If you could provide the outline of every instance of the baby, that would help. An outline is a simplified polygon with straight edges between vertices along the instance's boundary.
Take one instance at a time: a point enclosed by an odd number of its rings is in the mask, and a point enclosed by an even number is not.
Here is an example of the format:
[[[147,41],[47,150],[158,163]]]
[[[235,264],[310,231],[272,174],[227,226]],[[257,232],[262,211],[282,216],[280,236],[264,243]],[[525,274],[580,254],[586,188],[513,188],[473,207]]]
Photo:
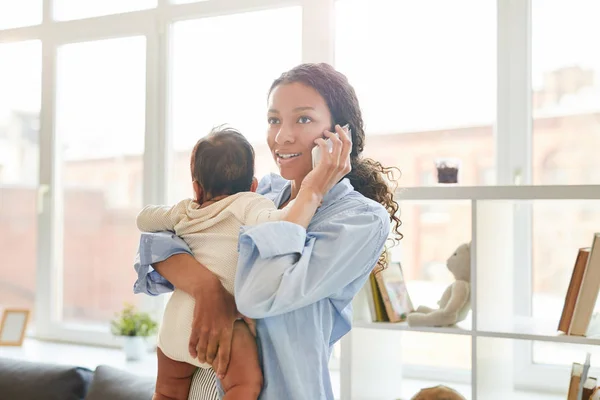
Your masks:
[[[186,199],[173,206],[147,206],[137,216],[137,227],[144,232],[173,231],[187,243],[196,258],[219,278],[225,289],[233,293],[237,262],[238,235],[241,227],[269,221],[281,220],[289,208],[278,211],[272,201],[255,193],[257,182],[254,176],[254,150],[242,134],[231,128],[215,129],[208,135],[198,141],[193,150],[190,163],[195,200]],[[175,289],[166,307],[158,337],[158,374],[154,399],[188,399],[192,376],[197,368],[211,368],[210,364],[204,364],[191,357],[188,350],[195,301],[190,295]],[[262,374],[259,363],[255,338],[244,321],[237,321],[234,326],[230,367],[221,382],[226,400],[243,399],[257,399],[262,388]],[[170,382],[177,381],[182,386],[175,388]]]

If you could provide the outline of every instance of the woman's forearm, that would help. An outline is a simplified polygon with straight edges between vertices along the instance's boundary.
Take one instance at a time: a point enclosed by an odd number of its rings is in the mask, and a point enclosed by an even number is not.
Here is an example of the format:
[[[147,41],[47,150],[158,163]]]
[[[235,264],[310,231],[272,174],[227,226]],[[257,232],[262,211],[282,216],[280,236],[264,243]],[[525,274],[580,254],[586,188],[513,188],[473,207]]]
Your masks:
[[[192,256],[188,254],[176,254],[163,261],[153,264],[154,269],[177,288],[191,295],[193,295],[201,290],[214,288],[214,285],[220,285],[220,282],[214,274]]]
[[[317,209],[321,205],[322,199],[315,191],[307,189],[300,189],[296,198],[290,208],[287,214],[283,219],[285,221],[291,222],[307,228]]]

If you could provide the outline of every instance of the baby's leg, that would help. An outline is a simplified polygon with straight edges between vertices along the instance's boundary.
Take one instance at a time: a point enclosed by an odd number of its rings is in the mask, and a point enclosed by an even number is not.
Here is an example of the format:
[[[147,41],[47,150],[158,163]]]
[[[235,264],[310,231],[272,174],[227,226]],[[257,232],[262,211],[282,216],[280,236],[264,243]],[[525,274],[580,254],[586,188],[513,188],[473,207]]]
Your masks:
[[[244,321],[236,321],[234,327],[230,363],[226,374],[221,383],[225,394],[223,400],[256,400],[262,390],[263,378],[258,358],[258,352],[255,338]]]
[[[197,368],[196,366],[182,362],[175,361],[166,356],[159,347],[157,348],[158,368],[156,387],[153,400],[187,400],[192,380],[193,375]]]

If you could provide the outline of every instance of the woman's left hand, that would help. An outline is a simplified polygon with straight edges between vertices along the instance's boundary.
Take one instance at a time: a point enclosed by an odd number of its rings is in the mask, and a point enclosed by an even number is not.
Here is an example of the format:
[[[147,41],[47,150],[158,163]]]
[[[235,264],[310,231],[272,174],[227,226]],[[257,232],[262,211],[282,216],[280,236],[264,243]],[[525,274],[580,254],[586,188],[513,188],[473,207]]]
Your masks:
[[[324,131],[324,136],[332,141],[332,150],[330,153],[325,139],[321,138],[316,139],[315,142],[321,149],[321,155],[320,160],[316,167],[310,172],[306,176],[302,182],[300,190],[309,190],[318,196],[322,199],[329,190],[351,171],[350,155],[352,148],[351,135],[338,125],[335,127],[337,135],[328,131]]]

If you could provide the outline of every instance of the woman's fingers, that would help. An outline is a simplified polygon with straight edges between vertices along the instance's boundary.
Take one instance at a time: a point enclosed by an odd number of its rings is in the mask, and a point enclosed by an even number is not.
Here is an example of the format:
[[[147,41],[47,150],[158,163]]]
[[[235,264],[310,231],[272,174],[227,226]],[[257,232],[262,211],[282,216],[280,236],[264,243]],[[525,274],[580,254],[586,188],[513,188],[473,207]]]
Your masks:
[[[342,146],[342,143],[338,136],[338,134],[327,131],[326,130],[325,135],[332,143],[332,150],[329,155],[330,167],[335,168],[339,165],[340,159],[340,154]],[[336,131],[338,127],[336,124]]]
[[[197,349],[199,340],[199,332],[193,325],[189,341],[189,347],[188,349],[190,354],[192,358],[196,358],[198,357],[198,353]]]
[[[212,365],[216,357],[217,352],[218,350],[220,335],[220,333],[216,331],[212,331],[209,336],[209,338],[206,353],[206,362]]]
[[[209,336],[209,330],[204,327],[202,327],[200,331],[199,339],[196,347],[198,360],[202,363],[206,363],[206,356],[208,344]]]
[[[217,358],[216,371],[218,379],[223,379],[223,378],[227,372],[230,360],[231,345],[233,336],[233,329],[229,329],[222,332],[220,339],[221,346],[219,348]]]
[[[342,143],[342,148],[340,156],[340,162],[344,167],[342,171],[344,175],[348,174],[351,170],[350,156],[352,149],[352,145],[351,132],[348,127],[347,130],[340,128],[339,132],[339,136]]]

